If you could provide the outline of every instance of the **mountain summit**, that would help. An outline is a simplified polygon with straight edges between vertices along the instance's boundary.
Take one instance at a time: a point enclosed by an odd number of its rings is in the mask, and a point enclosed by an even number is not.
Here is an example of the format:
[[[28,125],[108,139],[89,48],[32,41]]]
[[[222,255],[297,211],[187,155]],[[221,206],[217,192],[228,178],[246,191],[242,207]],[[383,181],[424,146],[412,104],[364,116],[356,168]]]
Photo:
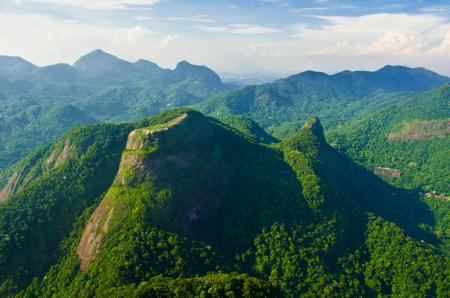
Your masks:
[[[134,72],[134,68],[132,64],[124,60],[120,59],[115,56],[98,49],[81,57],[75,62],[73,67],[78,71],[85,74],[89,76],[100,77],[104,76],[109,77],[114,77],[119,75],[123,75],[130,72]]]
[[[193,296],[203,292],[215,297],[230,295],[246,297],[301,296],[370,296],[380,293],[400,295],[445,296],[447,289],[446,277],[449,269],[445,251],[434,232],[435,220],[428,206],[414,193],[392,187],[339,153],[325,142],[320,121],[313,116],[291,139],[271,145],[259,143],[257,137],[234,128],[246,128],[241,118],[232,118],[225,124],[189,109],[177,109],[135,123],[80,127],[72,130],[55,143],[25,159],[17,171],[28,173],[2,207],[0,214],[0,236],[0,257],[0,292],[3,296],[23,290],[21,294],[41,297],[60,296],[120,296]]]

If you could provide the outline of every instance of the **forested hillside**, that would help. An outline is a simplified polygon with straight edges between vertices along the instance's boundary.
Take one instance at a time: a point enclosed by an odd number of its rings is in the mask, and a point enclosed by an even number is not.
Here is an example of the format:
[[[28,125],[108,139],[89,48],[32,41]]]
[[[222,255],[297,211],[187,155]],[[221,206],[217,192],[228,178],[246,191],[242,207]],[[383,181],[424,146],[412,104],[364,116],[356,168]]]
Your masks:
[[[399,179],[387,178],[390,183],[411,189],[418,188],[431,194],[435,191],[437,195],[443,194],[449,197],[450,171],[450,84],[444,84],[434,89],[418,95],[412,96],[400,103],[392,105],[373,114],[350,122],[329,132],[328,138],[337,148],[368,169],[373,170],[377,167],[386,167],[401,170],[401,175]]]
[[[286,138],[296,131],[310,115],[315,115],[323,119],[325,128],[332,128],[349,120],[378,110],[385,106],[408,98],[414,92],[427,90],[449,81],[449,78],[437,74],[422,68],[410,68],[398,66],[386,66],[374,72],[360,71],[351,72],[346,71],[331,75],[318,72],[308,71],[269,83],[251,86],[246,86],[239,89],[222,93],[196,105],[195,108],[209,115],[220,118],[229,115],[242,115],[250,117],[269,132],[280,138]]]
[[[339,153],[327,144],[320,121],[311,117],[298,132],[281,143],[267,137],[248,118],[230,117],[226,124],[188,109],[177,109],[139,122],[119,125],[98,125],[72,129],[54,144],[27,157],[20,165],[16,186],[0,207],[0,295],[83,297],[89,296],[108,297],[152,296],[259,297],[299,296],[356,297],[396,296],[401,297],[448,297],[450,293],[448,247],[446,212],[420,199],[419,193],[393,187]]]

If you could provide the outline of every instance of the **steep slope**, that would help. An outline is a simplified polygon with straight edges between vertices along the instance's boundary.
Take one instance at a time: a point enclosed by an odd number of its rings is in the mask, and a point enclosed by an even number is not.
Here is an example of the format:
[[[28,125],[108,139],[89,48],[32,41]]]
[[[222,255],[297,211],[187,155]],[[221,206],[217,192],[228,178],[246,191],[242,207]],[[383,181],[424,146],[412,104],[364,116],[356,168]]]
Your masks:
[[[252,138],[261,143],[268,144],[274,143],[279,141],[265,131],[255,122],[251,119],[243,116],[236,115],[234,116],[229,116],[220,119],[220,123],[221,122],[237,130],[242,133],[248,137]]]
[[[325,120],[325,127],[333,127],[357,116],[374,111],[390,103],[399,101],[408,97],[410,92],[414,92],[428,90],[450,80],[448,78],[422,68],[411,68],[396,66],[387,66],[375,72],[361,71],[352,72],[347,71],[331,75],[318,72],[308,71],[266,84],[245,87],[220,94],[194,107],[209,115],[220,118],[230,114],[248,116],[277,137],[285,138],[295,132],[305,120],[308,115],[314,114]]]
[[[255,138],[192,110],[178,109],[132,125],[80,129],[77,140],[89,139],[96,148],[104,148],[101,153],[84,146],[85,157],[70,159],[50,175],[44,174],[10,197],[0,213],[0,235],[14,235],[13,247],[4,238],[0,238],[1,250],[2,295],[18,292],[14,286],[24,287],[34,275],[38,277],[20,294],[44,297],[55,295],[66,297],[91,296],[170,295],[200,295],[220,297],[225,288],[229,295],[249,297],[256,296],[312,296],[343,297],[391,295],[395,296],[448,297],[448,250],[442,243],[433,214],[416,193],[394,188],[340,154],[326,143],[321,124],[317,118],[311,118],[291,139],[270,146],[257,142]],[[68,194],[57,198],[64,208],[44,208],[49,215],[43,224],[39,223],[24,231],[12,227],[28,226],[39,213],[43,202],[34,191],[43,191],[41,184],[65,169],[66,181],[72,181],[71,159],[77,166],[77,177],[87,177],[68,188],[62,187]],[[29,251],[37,234],[47,240],[58,225],[59,212],[70,212],[62,227],[75,226],[60,233],[67,238],[53,239],[55,246]],[[102,184],[90,190],[96,170],[108,175]],[[110,166],[107,170],[97,161],[93,169],[88,153],[93,152]],[[85,189],[92,197],[81,194],[82,202],[70,198],[70,191]],[[25,261],[30,256],[48,261],[35,268]],[[22,212],[25,193],[36,208]],[[31,212],[20,225],[8,223],[9,218],[22,218],[25,212]],[[40,163],[54,159],[50,149]],[[44,189],[51,193],[60,187],[55,184]],[[110,145],[102,144],[100,140],[111,140]],[[89,170],[93,176],[79,174]],[[16,217],[5,217],[12,212]]]
[[[53,105],[44,105],[27,103],[27,107],[23,108],[23,102],[15,102],[14,105],[6,106],[0,117],[0,170],[18,161],[34,148],[52,141],[58,137],[69,128],[81,124],[93,124],[98,122],[93,119],[72,105],[59,104]],[[1,108],[5,106],[0,103]]]
[[[330,132],[329,139],[339,149],[372,171],[378,167],[385,167],[400,170],[401,174],[399,179],[385,178],[394,184],[409,188],[420,188],[427,192],[441,194],[450,195],[449,185],[450,177],[450,140],[449,136],[450,100],[450,84],[445,84],[432,90],[409,98],[403,102],[388,107],[372,115],[351,122]]]
[[[5,292],[13,291],[18,287],[22,287],[31,280],[32,276],[41,276],[59,255],[58,248],[64,238],[68,236],[77,218],[88,208],[97,202],[102,193],[109,187],[119,164],[120,154],[124,147],[123,143],[130,128],[126,126],[100,125],[83,127],[73,129],[52,146],[41,150],[31,155],[20,164],[21,169],[12,176],[16,179],[13,190],[7,201],[0,205],[0,264],[1,296],[5,296]]]

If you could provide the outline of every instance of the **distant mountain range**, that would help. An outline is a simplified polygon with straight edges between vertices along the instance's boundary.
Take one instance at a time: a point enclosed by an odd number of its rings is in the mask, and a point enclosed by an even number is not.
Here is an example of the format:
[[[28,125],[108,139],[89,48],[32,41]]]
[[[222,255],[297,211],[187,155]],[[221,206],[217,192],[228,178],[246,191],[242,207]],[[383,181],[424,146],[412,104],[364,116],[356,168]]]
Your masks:
[[[59,64],[42,67],[38,67],[18,57],[0,56],[0,171],[18,160],[33,148],[53,140],[68,128],[78,124],[108,121],[122,121],[142,118],[170,108],[190,105],[204,100],[213,94],[230,88],[230,86],[223,84],[219,76],[207,67],[193,65],[185,61],[179,62],[174,70],[164,69],[149,61],[141,60],[131,63],[97,49],[79,59],[73,65]],[[60,117],[52,106],[70,107],[74,112]]]
[[[5,56],[0,56],[0,77],[5,81],[13,82],[18,81],[27,81],[31,83],[36,83],[44,81],[55,83],[74,83],[74,80],[98,80],[102,82],[120,82],[131,81],[135,83],[138,81],[155,81],[160,84],[178,82],[187,79],[194,79],[207,83],[210,88],[224,88],[218,75],[208,68],[204,66],[199,66],[193,65],[185,61],[180,62],[174,70],[160,68],[156,63],[141,59],[133,63],[124,60],[100,50],[96,50],[83,56],[76,61],[73,66],[64,63],[40,67],[38,67],[27,61],[19,57]]]
[[[362,71],[346,71],[331,75],[319,72],[308,71],[269,83],[244,87],[219,94],[194,106],[201,111],[215,117],[223,117],[230,114],[236,114],[248,116],[277,137],[285,137],[297,130],[309,115],[316,115],[322,118],[325,127],[333,127],[359,115],[375,110],[382,106],[408,97],[413,92],[423,91],[433,88],[450,81],[450,79],[423,68],[411,68],[400,66],[386,66],[374,72]]]
[[[176,107],[191,106],[209,115],[219,118],[235,115],[241,115],[252,119],[277,138],[284,138],[295,132],[310,115],[316,115],[322,118],[324,126],[328,129],[392,103],[404,100],[413,93],[436,87],[450,79],[422,68],[410,68],[399,66],[387,66],[375,72],[357,71],[353,72],[347,71],[331,75],[318,72],[308,71],[269,83],[247,86],[240,88],[222,83],[220,77],[212,70],[204,66],[193,65],[185,61],[179,62],[174,70],[161,68],[153,62],[142,60],[131,63],[98,49],[76,60],[75,65],[61,64],[38,67],[18,57],[0,56],[0,172],[19,160],[33,148],[53,140],[66,129],[75,125],[96,122],[120,122],[140,119]],[[60,117],[49,106],[70,107],[75,112],[67,116],[68,121],[59,121]],[[60,123],[50,129],[51,123]]]

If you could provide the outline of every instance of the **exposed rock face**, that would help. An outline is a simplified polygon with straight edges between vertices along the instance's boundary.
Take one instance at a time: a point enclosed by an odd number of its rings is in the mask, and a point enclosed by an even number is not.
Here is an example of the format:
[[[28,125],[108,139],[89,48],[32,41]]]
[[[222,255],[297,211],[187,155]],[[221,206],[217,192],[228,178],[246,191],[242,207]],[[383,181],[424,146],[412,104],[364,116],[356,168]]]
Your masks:
[[[7,185],[0,191],[0,202],[3,202],[7,200],[15,191],[19,183],[20,171],[15,173],[9,178]]]
[[[383,176],[391,178],[396,178],[396,179],[400,178],[401,174],[401,173],[399,170],[395,169],[379,167],[377,167],[376,169],[375,167],[374,173],[379,176]]]
[[[182,123],[187,117],[186,113],[170,121],[161,127],[136,129],[130,133],[127,141],[126,148],[128,150],[140,150],[144,149],[149,146],[148,142],[152,140],[152,138],[156,136],[160,133],[168,130],[171,126]]]
[[[36,172],[46,171],[58,168],[64,164],[70,157],[70,155],[75,151],[75,146],[71,145],[69,140],[65,139],[63,148],[57,148],[53,149],[46,161],[41,164],[30,161],[30,163],[23,166],[18,169],[9,179],[7,184],[0,192],[0,202],[6,201],[8,199],[18,191],[27,187],[36,177]]]
[[[75,150],[68,139],[67,138],[64,142],[64,146],[62,150],[61,151],[57,150],[54,150],[50,155],[44,164],[46,169],[55,168],[57,168],[64,164],[64,163],[69,157],[71,153]]]
[[[84,272],[88,267],[89,261],[97,254],[99,249],[108,229],[110,221],[113,215],[114,208],[109,206],[109,199],[104,199],[92,215],[87,225],[86,226],[76,252],[80,259],[80,269]],[[106,213],[107,215],[105,219]]]
[[[33,165],[26,165],[28,166],[23,166],[16,171],[11,177],[9,177],[7,185],[0,191],[0,203],[7,200],[18,191],[23,188],[27,186],[34,178],[34,177],[30,172]]]
[[[409,141],[425,139],[436,137],[439,138],[443,138],[450,135],[450,119],[446,120],[439,120],[419,121],[415,121],[412,123],[407,124],[407,126],[403,128],[401,132],[397,133],[390,133],[388,137],[388,141]]]
[[[165,180],[164,175],[159,173],[166,167],[176,167],[183,168],[188,166],[196,158],[200,155],[200,152],[185,146],[180,150],[177,143],[166,145],[166,134],[170,134],[174,129],[177,134],[175,126],[182,125],[187,119],[188,115],[184,114],[164,124],[153,127],[137,129],[131,132],[128,137],[126,148],[122,156],[118,172],[111,189],[126,189],[137,187],[151,177],[157,177],[158,188],[164,188]],[[84,231],[80,242],[77,249],[77,253],[81,262],[80,269],[84,271],[88,268],[89,263],[97,254],[100,249],[110,227],[110,222],[113,217],[116,218],[115,205],[122,198],[112,195],[110,190],[92,215]],[[186,210],[182,216],[184,221],[195,220],[204,208],[206,200],[200,199],[192,206]],[[180,146],[195,142],[198,137],[199,130],[195,130],[188,134],[184,134],[180,141]],[[169,150],[159,154],[156,148],[160,145]],[[121,210],[116,208],[117,212],[128,212],[125,210]],[[162,142],[163,145],[159,144],[155,146],[155,142]],[[132,201],[127,203],[133,205]]]

